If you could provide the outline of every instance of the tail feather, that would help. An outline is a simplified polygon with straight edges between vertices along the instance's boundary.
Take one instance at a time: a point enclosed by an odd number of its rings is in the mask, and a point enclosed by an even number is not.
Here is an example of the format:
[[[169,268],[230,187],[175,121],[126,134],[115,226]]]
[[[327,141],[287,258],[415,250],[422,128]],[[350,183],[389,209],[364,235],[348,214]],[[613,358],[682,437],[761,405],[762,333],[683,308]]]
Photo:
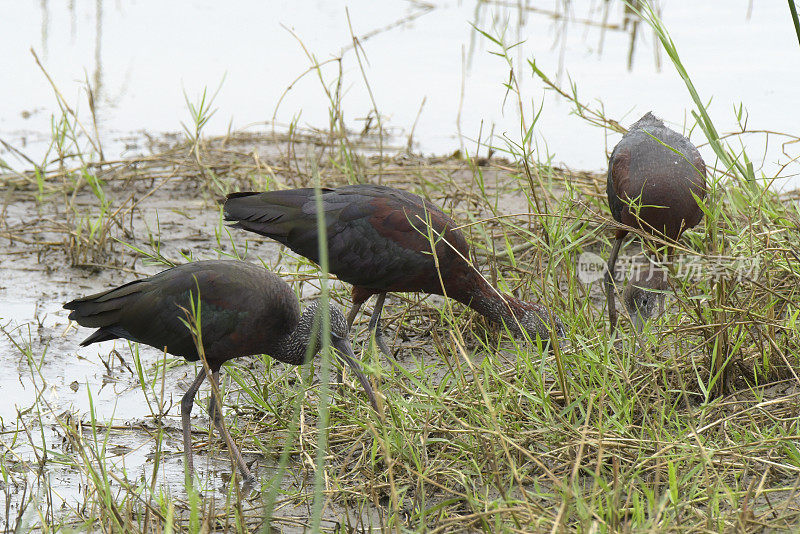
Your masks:
[[[131,298],[137,296],[141,290],[141,281],[134,281],[117,288],[85,297],[73,300],[67,303],[63,307],[71,311],[68,318],[82,326],[99,329],[82,342],[82,346],[97,342],[125,336],[126,332],[119,325],[123,309],[129,303]]]
[[[113,325],[119,321],[121,311],[120,307],[112,310],[101,312],[90,311],[86,309],[77,310],[73,311],[69,314],[68,318],[82,326],[92,328],[99,328]]]
[[[229,195],[224,205],[224,215],[226,221],[236,222],[233,226],[257,233],[284,242],[288,238],[291,231],[304,223],[309,218],[303,209],[313,197],[315,189],[309,188],[262,193],[252,192],[233,193]]]
[[[122,336],[117,335],[112,332],[107,330],[104,328],[100,328],[94,332],[80,343],[81,346],[87,346],[94,343],[116,339]]]
[[[68,317],[82,326],[99,328],[110,326],[118,322],[121,312],[130,296],[138,292],[129,284],[116,289],[75,300],[65,304],[63,308],[72,310]]]
[[[138,285],[143,281],[139,280],[135,280],[118,287],[105,291],[70,301],[63,305],[64,309],[75,310],[79,310],[84,304],[106,302],[111,300],[125,297],[138,292],[142,288]]]
[[[260,192],[246,191],[242,192],[237,192],[229,193],[226,198],[227,200],[246,197],[261,194]]]

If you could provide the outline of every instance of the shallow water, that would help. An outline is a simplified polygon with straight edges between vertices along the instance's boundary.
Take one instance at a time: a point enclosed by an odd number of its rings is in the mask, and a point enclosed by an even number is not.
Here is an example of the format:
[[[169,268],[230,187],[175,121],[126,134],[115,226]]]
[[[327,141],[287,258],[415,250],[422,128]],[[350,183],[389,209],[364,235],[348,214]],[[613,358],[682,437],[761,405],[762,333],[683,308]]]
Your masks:
[[[644,24],[626,24],[622,3],[595,0],[506,2],[443,1],[339,2],[241,2],[234,10],[224,3],[195,0],[188,9],[185,4],[97,2],[57,3],[46,0],[5,6],[0,21],[0,72],[14,74],[0,86],[0,138],[39,161],[48,145],[51,115],[58,110],[52,90],[28,49],[33,48],[68,102],[79,110],[87,129],[92,129],[83,88],[87,79],[94,90],[101,136],[108,157],[144,151],[142,133],[178,132],[189,119],[183,92],[195,103],[206,86],[211,94],[220,86],[206,134],[223,133],[232,128],[262,128],[274,118],[280,128],[296,119],[300,125],[326,128],[330,104],[314,72],[296,81],[310,66],[306,51],[322,62],[342,55],[345,120],[350,128],[360,132],[372,107],[352,45],[347,15],[362,48],[365,73],[381,115],[401,146],[414,125],[415,149],[425,153],[449,153],[463,145],[472,153],[478,151],[476,140],[494,132],[494,145],[504,146],[503,136],[519,139],[519,123],[513,97],[504,102],[508,65],[488,52],[497,49],[473,30],[471,24],[492,33],[507,23],[506,41],[523,43],[512,51],[526,105],[544,110],[535,129],[539,160],[561,162],[574,169],[603,170],[607,152],[619,138],[570,115],[571,107],[532,76],[526,62],[533,57],[540,68],[566,88],[574,80],[584,104],[602,104],[608,116],[628,125],[650,109],[680,130],[691,122],[691,97],[666,56],[654,47],[654,35]],[[738,131],[734,106],[746,105],[748,129],[799,134],[800,110],[796,104],[800,51],[785,2],[752,2],[748,0],[712,0],[699,3],[660,1],[663,19],[703,100],[711,101],[712,116],[720,132]],[[757,133],[743,138],[756,168],[771,176],[800,152],[800,141],[784,146],[789,139]],[[322,68],[325,81],[332,86],[339,65],[335,61]],[[0,145],[0,157],[19,167],[28,165]],[[781,176],[798,175],[797,162],[782,170]],[[708,163],[715,159],[707,146],[700,149]],[[777,185],[800,185],[800,181],[778,180]]]
[[[98,449],[105,447],[105,465],[128,480],[151,479],[157,443],[155,436],[158,428],[164,429],[163,458],[159,466],[158,480],[166,492],[183,494],[183,463],[179,405],[182,394],[197,372],[193,365],[168,366],[165,371],[163,354],[149,347],[138,348],[146,383],[142,388],[136,368],[135,346],[120,340],[80,347],[80,343],[92,330],[71,325],[62,304],[76,297],[96,292],[164,268],[126,260],[126,270],[70,268],[62,251],[36,251],[36,247],[4,240],[4,254],[0,254],[0,370],[0,395],[6,400],[0,403],[0,447],[4,468],[13,467],[12,509],[20,504],[25,487],[42,501],[46,496],[53,501],[47,507],[58,516],[68,516],[85,501],[87,488],[86,474],[73,466],[76,453],[70,442],[68,427],[82,435],[84,445],[92,444],[92,420],[97,421]],[[159,218],[171,244],[169,250],[192,249],[199,258],[218,257],[211,251],[212,241],[197,243],[194,237],[198,230],[213,236],[219,215],[201,202],[187,202],[180,213],[169,208],[174,201],[167,195],[154,203],[160,208]],[[227,485],[218,474],[230,470],[225,454],[220,454],[214,439],[212,454],[196,454],[196,468],[203,488],[224,494]],[[35,220],[40,209],[34,200],[17,198],[10,205],[4,222],[15,228],[23,221]],[[134,228],[138,235],[145,233],[145,223],[153,227],[154,212],[148,211],[135,218]],[[201,433],[209,427],[204,409],[194,409],[192,424]],[[27,527],[39,523],[35,506],[29,506],[29,515]],[[4,509],[9,490],[0,481],[0,508]],[[37,475],[37,461],[47,458],[43,472],[47,485]],[[202,404],[207,399],[208,387],[202,388],[197,400]],[[269,259],[269,246],[260,251]],[[191,216],[192,225],[184,223]]]
[[[154,449],[154,439],[140,429],[142,422],[153,420],[136,377],[129,368],[134,365],[126,344],[107,342],[84,348],[77,347],[81,334],[67,328],[66,312],[59,305],[64,298],[52,298],[53,286],[42,279],[40,298],[15,295],[13,290],[2,292],[3,309],[0,321],[0,367],[7,371],[0,376],[0,392],[7,401],[0,403],[3,443],[16,461],[35,462],[42,457],[48,457],[45,472],[50,484],[54,509],[78,507],[83,497],[83,475],[58,460],[59,456],[70,449],[63,424],[82,422],[84,435],[91,435],[91,416],[101,424],[99,438],[101,443],[109,426],[114,428],[109,434],[105,457],[109,465],[135,476],[142,472]],[[182,468],[179,461],[168,461],[165,468],[179,480]],[[4,282],[13,285],[16,271],[4,269]],[[24,476],[30,488],[38,487],[31,469]],[[109,353],[115,348],[126,361],[125,365]],[[175,380],[182,371],[171,373],[170,380]],[[146,360],[148,370],[152,364]]]
[[[181,358],[164,361],[163,353],[146,345],[137,347],[145,379],[143,388],[136,369],[136,347],[122,340],[79,346],[92,330],[70,324],[62,303],[165,269],[134,260],[129,253],[116,250],[116,268],[70,268],[64,250],[46,250],[3,238],[4,253],[0,255],[0,375],[0,465],[11,472],[7,486],[0,477],[0,511],[8,498],[13,513],[34,495],[37,501],[27,506],[22,531],[42,523],[36,508],[43,507],[58,518],[74,519],[83,505],[97,498],[91,481],[87,481],[87,464],[97,469],[101,457],[107,470],[135,485],[141,482],[152,483],[159,429],[163,431],[156,483],[159,492],[185,499],[183,448],[179,401],[198,371],[195,364],[184,364]],[[178,250],[190,250],[196,259],[218,258],[217,248],[225,249],[230,246],[211,239],[219,222],[218,211],[201,201],[186,202],[180,211],[174,209],[174,196],[188,197],[194,185],[174,182],[177,191],[164,187],[136,212],[132,225],[135,236],[146,236],[146,225],[155,229],[156,209],[167,254],[175,257]],[[199,488],[225,503],[231,466],[218,434],[204,441],[210,425],[204,409],[210,392],[207,384],[202,385],[191,418],[198,450],[194,454]],[[15,196],[3,222],[13,228],[34,219],[41,209],[34,199]],[[277,264],[280,248],[274,243],[263,243],[249,252],[249,261],[258,261],[256,254],[269,266]],[[245,449],[246,459],[257,459],[259,480],[269,481],[274,472],[270,457],[253,458]],[[98,449],[97,456],[84,461],[73,446],[70,433],[80,433],[83,450]],[[227,401],[236,398],[240,390],[224,370],[222,377]],[[245,250],[246,234],[233,233],[238,250]],[[291,464],[283,483],[288,487],[296,487]],[[303,294],[314,294],[313,281],[298,288]],[[226,410],[226,424],[236,424],[236,415]],[[88,190],[78,194],[77,204],[87,201]],[[0,531],[9,526],[0,513]],[[38,466],[43,457],[46,461],[40,477]],[[96,422],[97,442],[93,437],[92,421]],[[248,365],[248,359],[241,359],[235,365]],[[275,272],[284,272],[287,266],[277,266]],[[288,506],[287,516],[295,512]]]

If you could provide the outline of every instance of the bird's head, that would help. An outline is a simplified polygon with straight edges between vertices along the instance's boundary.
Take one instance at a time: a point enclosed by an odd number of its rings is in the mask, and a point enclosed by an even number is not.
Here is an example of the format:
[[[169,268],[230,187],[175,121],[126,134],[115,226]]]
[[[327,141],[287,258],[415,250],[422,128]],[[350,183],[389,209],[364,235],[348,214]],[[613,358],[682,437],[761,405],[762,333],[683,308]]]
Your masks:
[[[667,280],[667,273],[662,267],[652,266],[652,268],[635,269],[632,277],[623,291],[623,303],[632,321],[637,332],[641,332],[645,322],[663,314],[665,307],[665,291],[668,287]]]
[[[512,332],[518,336],[522,336],[523,329],[534,343],[537,337],[546,342],[550,340],[550,334],[553,329],[556,337],[561,338],[566,337],[566,331],[562,320],[551,310],[546,307],[539,304],[527,302],[522,310],[515,313],[516,322],[509,326]]]
[[[339,340],[343,340],[349,342],[349,330],[347,322],[341,309],[334,303],[329,301],[327,305],[327,312],[329,317],[330,337],[330,344],[334,346],[334,341],[341,343]],[[324,316],[322,302],[321,300],[314,300],[307,306],[302,315],[301,321],[306,322],[314,326],[314,353],[318,352],[322,345],[322,332],[323,330],[321,322]]]
[[[369,382],[356,359],[349,337],[349,329],[347,321],[341,309],[329,300],[327,308],[330,328],[329,337],[329,343],[341,361],[349,365],[361,383],[373,407],[377,410],[377,404],[375,395]],[[323,329],[322,320],[324,313],[320,300],[312,302],[303,313],[300,322],[309,325],[310,332],[313,337],[310,341],[313,343],[312,354],[318,353],[324,345],[322,338]]]

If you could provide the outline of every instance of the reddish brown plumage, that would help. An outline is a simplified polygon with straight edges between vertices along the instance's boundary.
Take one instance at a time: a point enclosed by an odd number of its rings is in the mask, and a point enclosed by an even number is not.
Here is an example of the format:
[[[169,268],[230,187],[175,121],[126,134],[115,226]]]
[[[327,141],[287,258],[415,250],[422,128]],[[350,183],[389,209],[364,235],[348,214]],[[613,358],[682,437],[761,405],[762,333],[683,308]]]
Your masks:
[[[559,333],[563,333],[563,325],[545,307],[535,303],[523,302],[509,295],[502,295],[489,285],[469,263],[469,245],[453,220],[434,205],[416,195],[389,187],[373,185],[354,185],[320,190],[327,234],[329,271],[353,286],[354,311],[373,294],[384,295],[388,292],[422,292],[447,295],[473,308],[495,322],[503,323],[519,334],[523,328],[533,336],[549,338],[548,324],[555,324]],[[273,238],[300,254],[319,264],[318,230],[314,189],[307,188],[263,193],[236,193],[229,196],[224,208],[226,220],[236,221],[235,226]],[[381,299],[372,318],[375,327],[380,313]]]
[[[705,165],[698,151],[688,139],[667,127],[651,113],[647,113],[630,128],[613,150],[610,158],[607,179],[607,196],[612,215],[616,221],[675,242],[684,230],[696,226],[702,218],[703,212],[694,196],[702,200],[706,195]],[[609,261],[606,276],[606,293],[612,332],[616,324],[616,313],[613,290],[613,275],[617,257],[622,241],[629,232],[626,228],[615,229],[615,242]]]
[[[702,220],[703,213],[693,195],[703,199],[706,193],[705,174],[705,165],[700,154],[688,139],[668,128],[650,112],[635,123],[614,149],[609,161],[607,194],[612,214],[617,221],[629,226],[677,240],[685,229],[694,227]],[[638,212],[629,206],[641,206]],[[627,230],[621,229],[617,233],[624,235]]]

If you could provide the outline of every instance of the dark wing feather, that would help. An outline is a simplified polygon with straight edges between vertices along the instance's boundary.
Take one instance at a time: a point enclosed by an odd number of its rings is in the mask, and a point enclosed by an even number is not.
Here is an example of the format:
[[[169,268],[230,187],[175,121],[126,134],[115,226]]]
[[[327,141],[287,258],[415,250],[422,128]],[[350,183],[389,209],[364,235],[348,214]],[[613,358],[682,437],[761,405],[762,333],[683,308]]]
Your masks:
[[[291,248],[296,252],[318,263],[318,247],[316,239],[316,208],[314,204],[314,188],[304,188],[291,190],[275,191],[267,193],[236,193],[229,195],[224,207],[225,220],[237,222],[234,226],[269,237]],[[331,189],[322,189],[323,194],[331,192]]]
[[[382,291],[419,291],[440,292],[428,235],[430,222],[441,267],[458,260],[458,254],[468,256],[468,245],[452,220],[436,207],[416,195],[388,187],[372,185],[354,185],[331,189],[322,189],[322,198],[328,244],[329,270],[343,280],[354,285]],[[314,188],[261,193],[233,194],[225,203],[225,220],[237,221],[237,226],[273,238],[305,257],[319,263],[318,234]],[[456,248],[457,254],[441,240],[442,236]]]
[[[67,303],[64,307],[72,310],[69,317],[80,325],[98,328],[83,344],[119,338],[123,338],[146,344],[193,361],[199,359],[193,337],[184,321],[191,307],[190,296],[196,301],[198,289],[201,297],[200,313],[203,342],[208,361],[221,363],[230,358],[269,351],[269,333],[286,333],[293,329],[299,317],[299,307],[290,288],[278,277],[261,268],[237,261],[202,261],[175,267],[149,278],[133,282],[111,290]]]
[[[618,222],[622,222],[622,214],[626,204],[620,196],[619,191],[625,191],[630,161],[630,151],[620,142],[613,151],[609,163],[609,167],[607,177],[607,196],[610,210],[614,219]]]
[[[647,113],[630,128],[613,150],[609,163],[607,190],[610,209],[616,221],[633,226],[640,226],[661,232],[676,240],[684,229],[696,225],[702,217],[702,211],[692,196],[692,192],[702,198],[705,194],[705,166],[698,151],[687,138],[669,128],[651,113]],[[641,207],[638,221],[627,207],[627,201],[640,199]]]

